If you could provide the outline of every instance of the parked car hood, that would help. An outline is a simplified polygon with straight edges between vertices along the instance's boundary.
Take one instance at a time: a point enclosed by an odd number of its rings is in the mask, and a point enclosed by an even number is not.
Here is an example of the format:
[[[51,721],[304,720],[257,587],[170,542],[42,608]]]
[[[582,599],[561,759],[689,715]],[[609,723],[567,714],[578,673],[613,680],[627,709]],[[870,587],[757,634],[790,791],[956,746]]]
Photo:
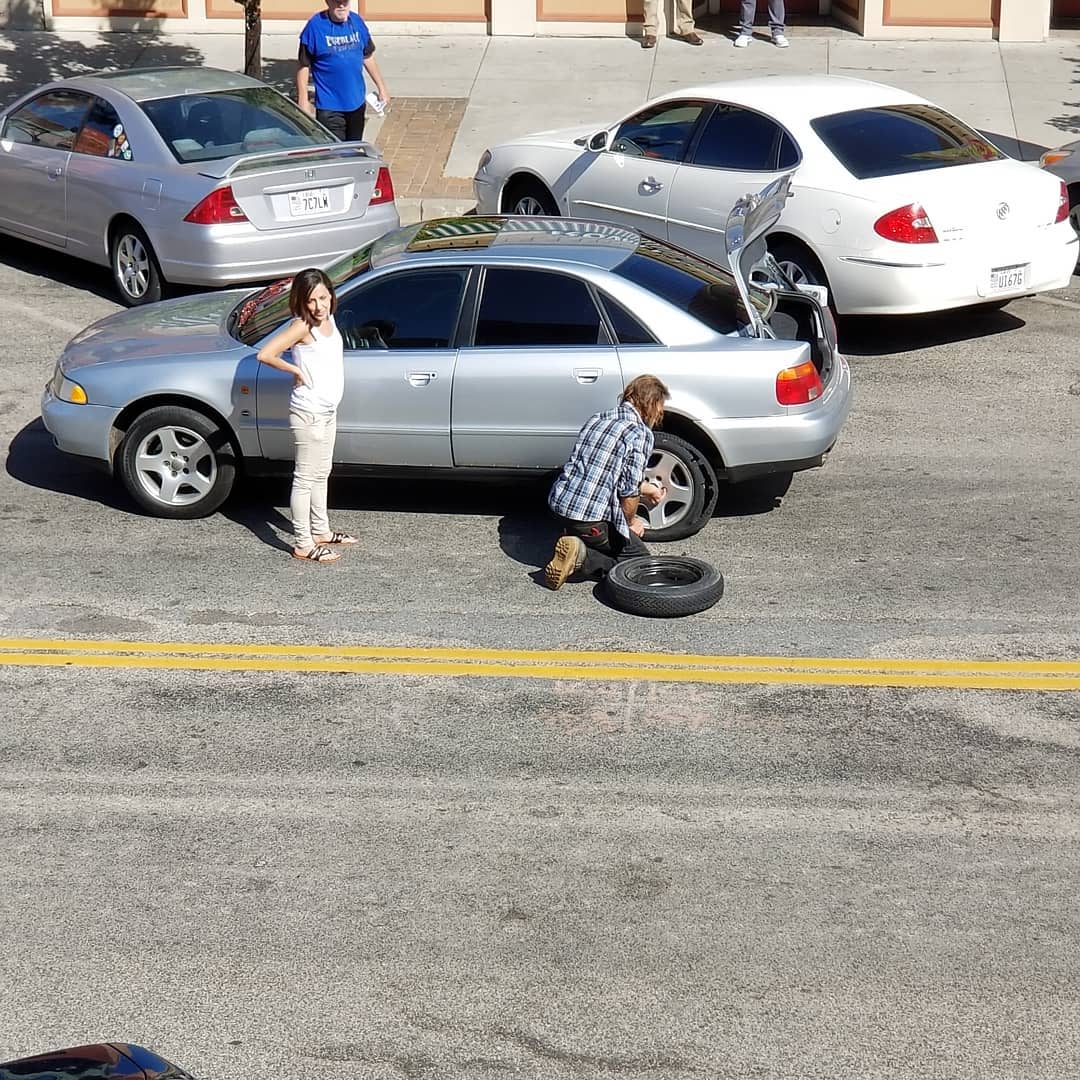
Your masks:
[[[545,145],[573,147],[576,139],[587,139],[601,129],[602,125],[594,124],[578,125],[571,127],[546,130],[530,134],[513,140],[511,145]]]
[[[225,320],[240,298],[252,290],[243,289],[194,295],[118,312],[94,323],[71,339],[62,358],[62,367],[66,371],[90,365],[161,356],[171,356],[179,362],[194,355],[229,352],[244,347],[225,331]]]

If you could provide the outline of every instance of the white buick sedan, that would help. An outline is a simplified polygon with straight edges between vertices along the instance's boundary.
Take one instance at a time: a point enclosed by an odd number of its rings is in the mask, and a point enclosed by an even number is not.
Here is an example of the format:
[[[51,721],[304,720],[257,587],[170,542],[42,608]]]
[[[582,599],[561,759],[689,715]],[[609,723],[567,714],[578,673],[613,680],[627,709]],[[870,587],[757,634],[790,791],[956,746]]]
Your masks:
[[[794,281],[827,286],[836,312],[843,314],[907,314],[984,304],[1002,305],[1014,297],[1065,287],[1077,262],[1077,236],[1069,222],[1069,199],[1063,182],[1034,165],[1013,160],[970,126],[928,101],[887,85],[835,76],[763,77],[709,85],[665,94],[601,131],[592,126],[545,132],[497,145],[482,154],[474,180],[479,213],[562,214],[617,222],[660,237],[715,261],[723,262],[726,211],[740,197],[794,169],[794,195],[768,239],[771,252]]]

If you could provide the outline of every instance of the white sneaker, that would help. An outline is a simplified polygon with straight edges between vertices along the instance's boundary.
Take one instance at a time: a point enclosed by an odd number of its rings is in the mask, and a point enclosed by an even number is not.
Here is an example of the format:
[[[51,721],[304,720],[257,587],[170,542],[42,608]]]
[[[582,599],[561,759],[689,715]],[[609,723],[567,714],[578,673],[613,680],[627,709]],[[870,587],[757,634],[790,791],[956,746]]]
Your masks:
[[[751,44],[752,36],[748,34],[744,34],[740,33],[734,40],[734,47],[739,48],[746,48]]]
[[[779,48],[789,48],[789,42],[784,33],[779,32],[772,35],[772,43]]]

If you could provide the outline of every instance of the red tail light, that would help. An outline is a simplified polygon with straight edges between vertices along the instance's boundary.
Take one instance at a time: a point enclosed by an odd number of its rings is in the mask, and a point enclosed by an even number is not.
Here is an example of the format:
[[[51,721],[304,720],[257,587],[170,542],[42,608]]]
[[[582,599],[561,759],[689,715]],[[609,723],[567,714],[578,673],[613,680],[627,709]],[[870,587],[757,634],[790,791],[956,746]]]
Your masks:
[[[938,236],[924,208],[918,203],[913,203],[906,206],[898,208],[884,215],[875,222],[874,231],[887,240],[903,243],[938,243]]]
[[[1064,222],[1069,217],[1069,197],[1067,188],[1065,182],[1061,180],[1058,209],[1054,224],[1058,224]]]
[[[393,202],[395,197],[393,185],[389,169],[384,166],[380,168],[369,204],[375,205]]]
[[[812,362],[808,361],[795,367],[784,369],[776,376],[776,395],[778,403],[782,405],[797,405],[806,404],[820,397],[822,390],[822,384],[817,370]]]
[[[211,225],[247,221],[247,216],[236,202],[231,185],[214,190],[196,205],[185,217],[184,221],[205,225]]]

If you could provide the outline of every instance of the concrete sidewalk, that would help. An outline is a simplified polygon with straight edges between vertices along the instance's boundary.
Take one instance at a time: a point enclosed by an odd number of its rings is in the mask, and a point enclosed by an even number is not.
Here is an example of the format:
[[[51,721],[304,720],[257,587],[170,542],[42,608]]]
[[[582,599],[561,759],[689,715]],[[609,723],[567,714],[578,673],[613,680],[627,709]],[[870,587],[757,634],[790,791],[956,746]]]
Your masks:
[[[371,122],[368,133],[376,143],[385,139],[404,218],[455,212],[470,204],[468,182],[480,153],[492,143],[534,130],[579,123],[612,121],[652,96],[672,89],[746,75],[824,73],[859,77],[892,84],[929,98],[997,138],[1009,153],[1031,160],[1048,147],[1072,140],[1080,130],[1080,32],[1059,32],[1046,43],[868,41],[840,27],[791,26],[791,49],[778,51],[762,36],[747,50],[732,49],[727,18],[702,20],[703,48],[664,38],[655,50],[644,51],[633,38],[377,37],[379,62],[395,102],[385,120]],[[136,33],[50,33],[38,31],[0,32],[1,103],[53,78],[96,70],[177,64],[236,68],[242,67],[242,34],[160,35],[149,29]],[[292,92],[296,39],[291,35],[263,36],[264,78],[286,93]]]

